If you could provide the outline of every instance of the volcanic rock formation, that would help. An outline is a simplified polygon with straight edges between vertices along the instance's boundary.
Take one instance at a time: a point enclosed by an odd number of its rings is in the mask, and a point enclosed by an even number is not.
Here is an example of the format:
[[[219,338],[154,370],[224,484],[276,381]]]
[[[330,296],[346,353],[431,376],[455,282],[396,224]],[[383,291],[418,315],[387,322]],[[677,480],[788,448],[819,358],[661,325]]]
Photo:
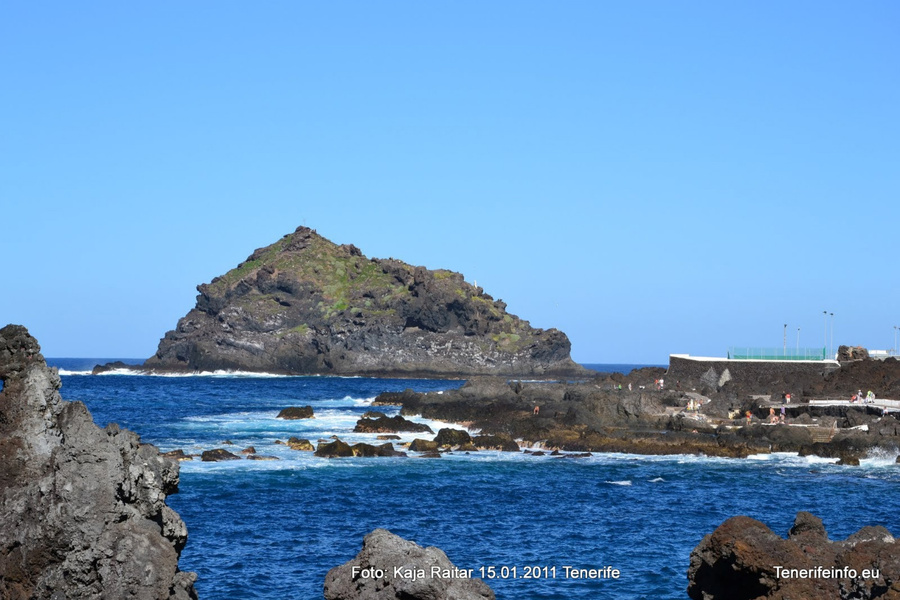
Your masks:
[[[9,325],[0,330],[0,570],[0,599],[85,599],[114,598],[187,600],[196,596],[193,586],[196,574],[178,571],[177,561],[187,538],[187,529],[177,514],[164,503],[167,495],[178,491],[178,462],[162,457],[154,446],[141,444],[138,436],[111,423],[104,429],[97,428],[83,403],[63,401],[58,392],[61,383],[56,370],[47,367],[36,340],[22,326]]]
[[[472,570],[458,568],[452,564],[444,552],[434,547],[423,548],[384,529],[376,529],[364,538],[362,549],[354,559],[329,571],[324,584],[324,595],[327,600],[494,600],[495,596],[492,590],[480,579],[471,578]]]
[[[759,521],[743,516],[729,518],[693,550],[690,561],[688,595],[695,600],[756,600],[798,598],[851,598],[860,600],[900,598],[900,545],[885,527],[865,527],[843,541],[830,541],[821,520],[807,512],[799,512],[786,540],[780,537]]]
[[[569,357],[570,343],[565,334],[555,329],[541,330],[506,312],[506,305],[466,282],[459,273],[415,267],[394,259],[367,259],[354,245],[335,245],[304,226],[271,245],[257,250],[235,269],[198,287],[197,305],[160,342],[157,353],[145,362],[143,369],[182,371],[229,369],[297,374],[432,376],[483,374],[546,376],[565,375],[583,372]]]

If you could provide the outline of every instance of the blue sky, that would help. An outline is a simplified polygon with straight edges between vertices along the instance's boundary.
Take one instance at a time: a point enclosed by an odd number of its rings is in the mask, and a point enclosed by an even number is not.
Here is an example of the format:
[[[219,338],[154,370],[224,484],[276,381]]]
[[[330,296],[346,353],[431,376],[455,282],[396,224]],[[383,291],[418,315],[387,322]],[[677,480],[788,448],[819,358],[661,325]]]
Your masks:
[[[254,250],[305,224],[337,243],[355,243],[365,254],[461,272],[537,327],[558,327],[570,336],[576,361],[666,363],[669,352],[722,356],[730,345],[781,346],[785,322],[790,345],[821,346],[825,335],[822,311],[834,312],[834,342],[889,349],[900,321],[896,260],[900,246],[900,7],[896,2],[516,2],[303,2],[7,3],[0,10],[0,255],[5,263],[0,291],[0,321],[25,324],[50,356],[146,357],[194,304],[197,285],[231,269]]]

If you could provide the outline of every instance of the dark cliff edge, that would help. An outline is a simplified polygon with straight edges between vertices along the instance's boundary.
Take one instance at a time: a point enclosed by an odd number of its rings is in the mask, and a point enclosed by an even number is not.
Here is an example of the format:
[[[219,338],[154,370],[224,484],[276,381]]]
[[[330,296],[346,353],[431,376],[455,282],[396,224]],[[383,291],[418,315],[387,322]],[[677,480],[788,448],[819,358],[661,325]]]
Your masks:
[[[695,600],[759,600],[797,598],[850,598],[861,600],[900,598],[900,545],[886,528],[879,526],[864,527],[843,541],[830,541],[821,520],[808,512],[799,512],[786,540],[757,520],[744,516],[732,517],[703,539],[690,556],[688,596]]]
[[[292,374],[321,374],[390,377],[440,377],[484,374],[541,377],[584,376],[585,370],[571,360],[568,336],[556,329],[542,330],[506,311],[506,304],[465,281],[461,274],[446,270],[429,270],[392,259],[368,259],[354,245],[336,245],[304,226],[271,245],[257,250],[233,270],[198,287],[197,305],[160,342],[157,353],[143,364],[143,370],[180,372],[230,370]]]
[[[178,557],[187,540],[187,529],[178,515],[164,503],[167,495],[178,491],[178,463],[162,457],[154,446],[140,443],[138,435],[112,424],[103,429],[97,428],[83,403],[63,401],[58,391],[61,385],[57,371],[47,367],[36,340],[22,326],[9,325],[0,330],[0,495],[0,597],[7,599],[43,598],[76,600],[80,599],[113,598],[189,600],[197,598],[193,585],[197,575],[177,570]]]

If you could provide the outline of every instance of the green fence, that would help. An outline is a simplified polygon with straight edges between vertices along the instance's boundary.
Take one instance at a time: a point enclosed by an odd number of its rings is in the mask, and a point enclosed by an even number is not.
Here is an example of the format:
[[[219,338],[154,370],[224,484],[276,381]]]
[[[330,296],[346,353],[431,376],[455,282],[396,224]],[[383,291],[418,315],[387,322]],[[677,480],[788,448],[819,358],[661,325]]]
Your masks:
[[[730,347],[728,351],[728,358],[738,360],[826,360],[826,348],[771,348],[749,347]]]

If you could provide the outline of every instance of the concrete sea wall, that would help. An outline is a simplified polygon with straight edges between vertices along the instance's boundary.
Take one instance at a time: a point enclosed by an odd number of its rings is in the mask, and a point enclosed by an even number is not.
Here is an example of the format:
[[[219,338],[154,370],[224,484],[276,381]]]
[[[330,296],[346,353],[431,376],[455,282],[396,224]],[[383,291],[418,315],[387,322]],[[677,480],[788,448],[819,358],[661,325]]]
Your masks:
[[[665,380],[667,388],[679,385],[683,388],[705,388],[717,389],[729,382],[740,387],[751,387],[761,393],[776,393],[793,380],[800,381],[813,377],[820,378],[832,371],[840,368],[838,361],[783,361],[761,360],[736,360],[720,358],[692,357],[688,355],[672,354],[670,358]]]

